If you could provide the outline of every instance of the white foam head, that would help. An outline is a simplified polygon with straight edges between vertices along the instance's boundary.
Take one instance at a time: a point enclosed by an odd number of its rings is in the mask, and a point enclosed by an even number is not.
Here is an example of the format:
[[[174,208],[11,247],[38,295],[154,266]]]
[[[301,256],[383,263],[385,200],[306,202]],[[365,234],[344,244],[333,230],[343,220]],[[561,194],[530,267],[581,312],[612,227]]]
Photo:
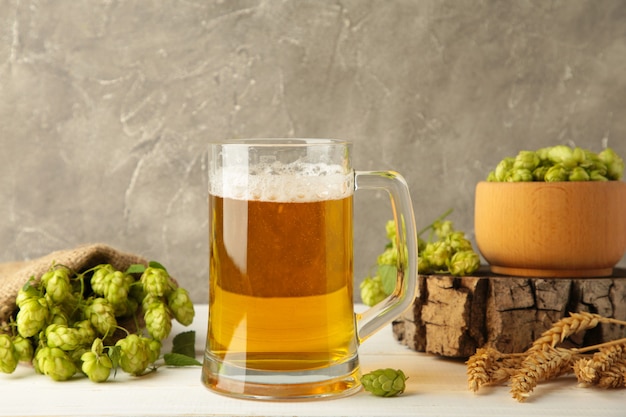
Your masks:
[[[248,200],[253,200],[279,202],[307,202],[340,199],[353,195],[354,189],[354,178],[352,172],[346,173],[345,168],[340,165],[317,164],[298,162],[287,164],[274,162],[264,163],[253,166],[244,165],[223,167],[213,172],[209,181],[209,192],[214,195],[226,198]]]

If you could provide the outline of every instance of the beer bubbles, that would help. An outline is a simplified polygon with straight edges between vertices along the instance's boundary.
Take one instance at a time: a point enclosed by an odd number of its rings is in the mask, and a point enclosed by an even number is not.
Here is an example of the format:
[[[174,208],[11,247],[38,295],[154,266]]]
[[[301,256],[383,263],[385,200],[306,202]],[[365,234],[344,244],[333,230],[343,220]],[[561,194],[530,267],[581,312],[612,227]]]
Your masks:
[[[284,202],[305,202],[340,199],[350,196],[354,193],[354,183],[353,172],[346,172],[343,166],[337,164],[309,163],[298,161],[286,164],[278,161],[260,163],[253,166],[242,165],[223,167],[213,173],[214,177],[210,184],[210,194],[230,199]]]

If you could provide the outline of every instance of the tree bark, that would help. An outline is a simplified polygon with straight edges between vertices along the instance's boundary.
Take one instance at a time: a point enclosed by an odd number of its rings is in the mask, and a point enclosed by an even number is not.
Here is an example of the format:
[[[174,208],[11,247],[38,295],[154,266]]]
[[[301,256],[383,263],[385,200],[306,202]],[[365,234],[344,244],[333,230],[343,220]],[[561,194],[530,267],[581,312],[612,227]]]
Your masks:
[[[573,312],[589,312],[626,321],[626,269],[615,269],[613,276],[604,278],[530,278],[495,276],[486,269],[479,270],[473,277],[456,277],[444,275],[419,275],[418,281],[420,292],[412,307],[393,323],[393,332],[396,339],[414,350],[449,357],[470,357],[480,346],[489,345],[505,353],[523,352],[545,331],[557,321]],[[600,324],[595,328],[570,337],[566,342],[567,346],[585,346],[626,337],[626,326]]]

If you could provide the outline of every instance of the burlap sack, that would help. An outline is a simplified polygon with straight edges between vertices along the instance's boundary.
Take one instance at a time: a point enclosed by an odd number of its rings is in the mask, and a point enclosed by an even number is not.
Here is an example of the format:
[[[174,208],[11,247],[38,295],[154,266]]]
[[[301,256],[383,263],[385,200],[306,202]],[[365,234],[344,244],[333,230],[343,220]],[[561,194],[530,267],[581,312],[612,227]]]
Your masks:
[[[141,256],[120,251],[104,244],[90,244],[71,249],[56,251],[40,258],[28,261],[0,263],[0,324],[4,324],[16,310],[15,299],[18,291],[32,276],[38,281],[53,263],[64,265],[79,273],[101,264],[111,264],[116,270],[124,270],[133,264],[142,264],[147,265],[147,260]]]

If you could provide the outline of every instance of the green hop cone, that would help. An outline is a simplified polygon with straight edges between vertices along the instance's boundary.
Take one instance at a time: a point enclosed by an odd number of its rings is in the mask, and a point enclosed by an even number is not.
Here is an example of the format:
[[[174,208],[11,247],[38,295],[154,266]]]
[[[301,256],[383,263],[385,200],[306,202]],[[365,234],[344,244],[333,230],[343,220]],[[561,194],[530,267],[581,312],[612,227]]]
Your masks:
[[[522,168],[518,168],[510,171],[507,175],[505,181],[510,182],[528,182],[533,180],[533,172],[530,170]]]
[[[34,354],[34,349],[30,339],[18,335],[13,338],[13,344],[16,351],[18,355],[18,360],[21,362],[31,362],[33,358]]]
[[[400,369],[396,370],[389,368],[372,371],[362,376],[361,382],[365,390],[366,390],[377,396],[387,397],[391,397],[399,395],[403,393],[405,389],[406,376]]]
[[[542,181],[547,182],[580,181],[598,181],[621,180],[625,166],[623,159],[609,147],[597,154],[591,151],[577,147],[571,147],[564,145],[558,145],[539,149],[535,152],[527,151],[522,151],[514,158],[506,157],[497,165],[495,170],[488,173],[487,181]]]
[[[454,228],[452,222],[449,220],[441,221],[443,220],[436,220],[432,225],[433,230],[439,239],[445,239],[449,234],[453,232]]]
[[[435,271],[440,270],[445,270],[447,261],[450,258],[453,252],[452,248],[444,241],[437,241],[428,244],[423,254],[426,258],[431,266]]]
[[[106,288],[110,279],[110,274],[114,273],[115,269],[109,264],[102,264],[95,267],[93,274],[90,280],[91,287],[94,293],[104,296]]]
[[[463,250],[453,254],[449,261],[448,266],[449,271],[451,275],[458,276],[466,276],[471,274],[479,268],[480,264],[480,260],[479,255],[472,250]]]
[[[167,296],[174,289],[174,285],[167,271],[161,268],[149,267],[142,273],[140,280],[143,285],[145,292],[150,295],[157,297]]]
[[[47,301],[43,296],[39,298],[29,298],[24,301],[17,314],[16,319],[18,333],[23,337],[32,337],[39,333],[45,326],[50,316],[50,312]]]
[[[418,273],[423,275],[426,274],[433,272],[432,268],[426,257],[425,257],[420,254],[420,256],[418,256]]]
[[[191,325],[195,314],[193,303],[190,298],[188,292],[183,287],[178,287],[168,296],[168,306],[174,317],[178,322],[185,326]]]
[[[445,238],[445,242],[451,247],[453,251],[460,251],[471,250],[473,249],[471,243],[465,236],[464,232],[458,231],[453,231]]]
[[[68,325],[69,321],[68,315],[65,309],[60,305],[51,305],[49,309],[50,313],[48,321],[48,324],[61,324]],[[49,306],[52,301],[53,300],[47,299]]]
[[[141,301],[145,299],[146,295],[143,285],[140,281],[136,281],[130,286],[128,297],[140,303]]]
[[[549,154],[551,147],[545,147],[539,149],[535,151],[536,154],[539,158],[539,164],[542,165],[551,165],[551,161],[549,159]]]
[[[378,256],[377,261],[378,265],[396,265],[398,257],[398,252],[395,246],[389,247],[385,249],[383,253]]]
[[[32,285],[32,281],[30,279],[23,287],[19,289],[16,298],[16,304],[20,309],[26,301],[30,299],[37,299],[41,297],[41,292],[36,286]]]
[[[46,343],[48,347],[56,347],[66,351],[71,351],[76,349],[81,343],[82,339],[77,329],[68,327],[67,325],[61,324],[50,324],[45,330]]]
[[[585,151],[585,161],[579,165],[583,168],[590,174],[595,173],[596,175],[603,176],[604,180],[608,180],[606,177],[608,171],[607,166],[604,161],[602,161],[599,155],[594,153],[590,151]]]
[[[544,178],[544,182],[556,182],[567,181],[569,177],[569,170],[563,166],[559,164],[550,167],[546,172]]]
[[[83,345],[81,345],[76,349],[72,351],[66,352],[67,353],[69,357],[75,365],[78,372],[81,371],[82,363],[81,357],[85,352],[89,351],[89,349]]]
[[[13,373],[17,367],[19,361],[19,357],[18,353],[15,348],[14,344],[11,338],[8,334],[0,334],[0,371],[8,374]]]
[[[56,381],[64,381],[70,379],[77,371],[76,365],[68,353],[59,348],[46,346],[38,349],[35,355],[35,370],[40,373],[48,376]]]
[[[621,180],[625,166],[623,159],[618,155],[610,148],[606,148],[598,154],[599,159],[605,164],[607,170],[606,177],[611,180]]]
[[[128,297],[123,304],[117,304],[113,305],[116,317],[125,317],[132,316],[138,310],[139,302],[133,298]]]
[[[425,250],[427,243],[428,242],[424,239],[418,236],[418,252],[420,253]]]
[[[59,304],[65,301],[72,291],[70,280],[71,271],[66,267],[61,266],[53,269],[43,274],[41,278],[41,285],[45,288],[47,296],[55,303]]]
[[[506,157],[499,162],[492,174],[489,175],[489,178],[495,181],[501,182],[505,181],[509,171],[512,169],[515,161],[515,158],[510,157]]]
[[[94,340],[91,350],[83,352],[80,358],[82,363],[81,369],[90,380],[94,382],[104,382],[109,378],[113,365],[109,356],[103,353],[103,342],[99,337]]]
[[[148,343],[149,359],[149,363],[153,363],[154,362],[159,358],[161,351],[162,345],[161,341],[160,341],[156,339],[150,339]]]
[[[96,338],[96,334],[90,320],[83,320],[78,322],[74,323],[74,328],[80,345],[90,345],[95,338]]]
[[[360,292],[361,298],[364,304],[368,306],[372,306],[377,304],[387,297],[383,287],[382,280],[380,276],[377,275],[373,277],[368,277],[363,280],[360,285]]]
[[[111,335],[117,326],[117,321],[115,317],[115,312],[113,307],[105,298],[91,298],[88,302],[84,310],[84,315],[89,321],[98,334],[102,336]]]
[[[609,179],[600,171],[591,171],[589,174],[590,180],[593,181],[609,181]]]
[[[143,311],[145,312],[149,309],[152,304],[157,303],[163,303],[163,298],[150,295],[146,295],[144,299],[141,302],[141,306]]]
[[[548,149],[547,157],[553,164],[557,165],[557,164],[570,169],[578,165],[578,163],[584,159],[584,152],[581,156],[579,151],[576,151],[568,146],[564,145],[558,145],[552,147]]]
[[[540,163],[540,159],[536,152],[532,151],[526,151],[524,150],[519,152],[515,159],[513,163],[513,170],[522,169],[532,171],[538,167]]]
[[[397,232],[394,220],[388,220],[385,226],[386,231],[386,235],[389,240],[393,245],[394,243],[395,245]]]
[[[549,169],[551,167],[547,166],[539,166],[532,172],[533,180],[534,181],[545,181],[545,175]]]
[[[104,297],[109,301],[116,311],[116,315],[123,315],[127,313],[128,305],[127,303],[130,287],[134,280],[132,276],[119,271],[115,271],[109,275],[104,288]]]
[[[117,341],[116,346],[120,347],[120,365],[123,370],[129,374],[137,376],[143,374],[146,369],[151,362],[152,354],[150,348],[150,339],[141,337],[135,334],[132,334]]]
[[[573,168],[569,175],[568,180],[571,181],[588,181],[590,180],[590,176],[589,174],[584,168],[580,167],[576,167],[574,168]]]
[[[109,378],[112,367],[112,361],[106,354],[98,355],[90,351],[86,351],[81,356],[81,363],[82,361],[81,370],[92,382],[104,382]]]
[[[160,340],[166,339],[171,330],[172,325],[171,322],[171,317],[167,307],[163,302],[155,302],[150,304],[144,314],[145,326],[149,334],[154,338]]]

